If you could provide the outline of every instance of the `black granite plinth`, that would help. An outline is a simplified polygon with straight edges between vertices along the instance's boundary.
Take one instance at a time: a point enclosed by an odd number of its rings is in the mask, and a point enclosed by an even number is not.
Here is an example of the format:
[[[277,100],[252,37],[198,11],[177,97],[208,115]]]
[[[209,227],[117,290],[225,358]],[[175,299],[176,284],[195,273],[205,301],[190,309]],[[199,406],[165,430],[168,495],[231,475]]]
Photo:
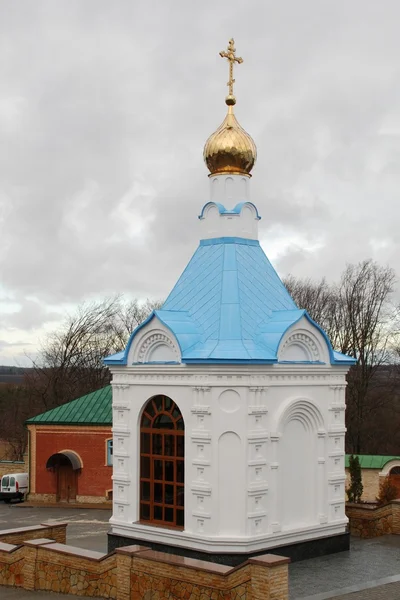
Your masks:
[[[180,547],[160,543],[150,542],[139,537],[126,537],[108,533],[108,553],[120,547],[135,544],[146,546],[154,550],[177,555],[213,562],[230,566],[236,566],[244,562],[250,558],[269,553],[278,555],[288,557],[294,562],[325,555],[349,550],[350,544],[350,534],[346,533],[337,535],[299,542],[294,544],[277,546],[273,548],[267,548],[249,553],[215,553]]]

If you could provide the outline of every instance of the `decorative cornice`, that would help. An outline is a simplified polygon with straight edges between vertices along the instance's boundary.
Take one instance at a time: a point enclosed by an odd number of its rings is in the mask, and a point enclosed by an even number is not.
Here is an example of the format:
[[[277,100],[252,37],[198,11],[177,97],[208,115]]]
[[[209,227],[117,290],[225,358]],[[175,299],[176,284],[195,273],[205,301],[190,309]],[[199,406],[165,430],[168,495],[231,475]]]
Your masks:
[[[111,365],[112,372],[119,375],[129,372],[144,374],[162,374],[169,375],[186,374],[196,375],[195,381],[207,382],[215,376],[220,375],[229,375],[232,381],[237,381],[243,378],[247,381],[253,376],[252,385],[258,386],[262,383],[270,381],[271,376],[300,375],[316,375],[328,378],[331,385],[345,384],[345,376],[348,370],[348,365],[308,364],[279,364],[263,365],[255,364],[243,365],[239,364],[235,365],[201,364],[197,365],[191,364],[160,364],[156,365],[142,364],[126,365]]]
[[[37,435],[46,434],[58,434],[62,433],[85,434],[89,433],[95,435],[109,435],[112,430],[112,425],[87,425],[89,424],[81,425],[79,424],[63,425],[54,424],[54,425],[36,423],[38,424],[28,426],[31,431],[36,430]]]
[[[304,365],[304,370],[297,373],[295,368],[284,372],[267,374],[255,371],[252,375],[248,372],[231,374],[228,368],[220,368],[219,372],[203,373],[201,367],[187,369],[183,370],[181,365],[169,365],[169,369],[162,365],[148,365],[146,370],[143,365],[133,365],[132,367],[116,370],[112,369],[114,380],[117,384],[136,385],[163,385],[168,384],[175,385],[190,386],[194,389],[198,388],[207,392],[211,387],[215,388],[230,387],[241,387],[248,388],[285,385],[292,386],[303,384],[314,386],[323,385],[332,385],[337,382],[344,382],[345,370],[342,375],[337,375],[332,372],[337,367],[329,367],[329,371],[315,365],[312,371],[309,366]],[[263,406],[259,405],[256,410],[263,410]],[[206,385],[196,385],[202,383]]]

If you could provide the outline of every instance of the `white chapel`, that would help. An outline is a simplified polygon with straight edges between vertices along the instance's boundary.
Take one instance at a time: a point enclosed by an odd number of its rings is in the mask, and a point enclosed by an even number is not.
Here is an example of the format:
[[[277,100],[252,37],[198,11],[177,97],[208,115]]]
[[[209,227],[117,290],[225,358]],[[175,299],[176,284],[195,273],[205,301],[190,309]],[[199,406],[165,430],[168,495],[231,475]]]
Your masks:
[[[125,351],[105,359],[113,378],[113,512],[108,547],[140,543],[161,550],[233,564],[266,551],[299,558],[348,548],[347,521],[345,514],[344,425],[346,373],[354,360],[334,351],[324,331],[293,301],[261,247],[258,238],[259,211],[250,200],[251,172],[256,160],[256,144],[239,124],[234,113],[233,66],[239,62],[232,39],[222,56],[228,60],[229,75],[226,118],[206,142],[203,155],[209,172],[210,200],[201,210],[199,218],[199,245],[160,310],[156,310],[132,334]]]

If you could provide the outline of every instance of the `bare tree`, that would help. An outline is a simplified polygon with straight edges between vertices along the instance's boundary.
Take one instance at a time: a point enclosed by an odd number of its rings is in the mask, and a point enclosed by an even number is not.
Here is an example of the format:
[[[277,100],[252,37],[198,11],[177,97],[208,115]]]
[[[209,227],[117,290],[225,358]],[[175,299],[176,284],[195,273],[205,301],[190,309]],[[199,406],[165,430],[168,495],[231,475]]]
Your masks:
[[[347,443],[350,450],[359,454],[365,450],[368,439],[368,430],[371,430],[371,419],[380,407],[385,407],[390,400],[391,393],[380,393],[378,405],[375,394],[375,403],[369,402],[373,389],[384,384],[387,391],[388,381],[383,382],[377,375],[379,368],[391,362],[394,339],[395,313],[391,300],[395,281],[395,274],[391,268],[380,266],[368,259],[356,265],[349,265],[342,276],[339,293],[339,307],[342,312],[344,325],[339,332],[340,351],[357,359],[357,364],[349,371],[347,397]]]
[[[356,359],[358,363],[349,370],[347,394],[347,450],[355,453],[366,452],[373,432],[372,422],[378,411],[388,404],[393,393],[393,385],[397,385],[397,379],[377,377],[378,370],[392,361],[395,327],[395,312],[391,302],[395,279],[394,271],[390,268],[380,266],[371,260],[367,260],[355,265],[348,265],[343,274],[339,283],[326,284],[325,278],[318,282],[295,279],[292,275],[284,281],[289,291],[300,308],[305,308],[313,319],[322,326],[330,338],[335,349]],[[379,387],[382,393],[376,393]]]
[[[159,300],[152,300],[148,299],[141,304],[136,298],[126,303],[120,302],[119,306],[113,326],[116,339],[122,348],[125,347],[130,335],[138,325],[144,321],[149,315],[153,311],[161,308],[163,301]]]
[[[339,348],[339,332],[342,328],[343,315],[339,309],[340,297],[338,289],[336,285],[328,284],[324,277],[319,281],[314,281],[309,278],[305,279],[298,279],[290,275],[283,280],[286,287],[298,306],[307,310],[312,319],[324,329],[335,348]]]
[[[109,369],[102,363],[105,357],[121,350],[125,347],[131,333],[140,322],[146,318],[153,308],[158,308],[161,303],[148,300],[142,304],[135,300],[124,302],[120,295],[100,301],[81,304],[75,313],[68,316],[61,328],[52,332],[44,342],[38,359],[34,364],[34,370],[27,378],[27,384],[30,391],[30,402],[36,413],[46,410],[107,385],[110,380]]]
[[[30,408],[27,399],[28,394],[25,386],[8,384],[0,387],[0,412],[1,416],[0,425],[0,439],[5,442],[5,456],[0,457],[9,460],[23,460],[23,456],[26,450],[27,438],[24,422],[30,415]]]

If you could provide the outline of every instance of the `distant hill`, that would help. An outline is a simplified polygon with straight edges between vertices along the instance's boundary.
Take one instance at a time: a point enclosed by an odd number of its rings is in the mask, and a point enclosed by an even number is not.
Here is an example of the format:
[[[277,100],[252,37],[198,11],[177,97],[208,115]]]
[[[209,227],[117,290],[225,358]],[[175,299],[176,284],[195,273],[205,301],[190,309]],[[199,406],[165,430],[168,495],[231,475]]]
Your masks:
[[[25,374],[33,370],[27,367],[5,366],[0,366],[0,384],[17,384],[22,383]]]

